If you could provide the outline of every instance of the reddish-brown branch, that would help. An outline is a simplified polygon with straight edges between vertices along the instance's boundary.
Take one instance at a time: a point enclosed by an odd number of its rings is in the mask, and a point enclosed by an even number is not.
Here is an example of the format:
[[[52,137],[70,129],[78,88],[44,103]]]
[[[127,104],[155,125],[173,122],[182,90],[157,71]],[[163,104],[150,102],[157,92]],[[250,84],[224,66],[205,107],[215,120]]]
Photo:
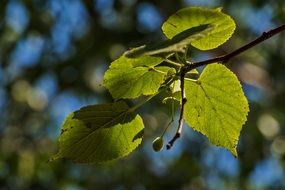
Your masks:
[[[264,41],[281,32],[285,30],[285,24],[283,24],[283,25],[263,33],[261,36],[247,44],[227,54],[213,58],[202,61],[197,62],[193,62],[185,67],[185,69],[187,72],[191,70],[200,66],[206,65],[208,64],[221,62],[224,63],[228,61],[234,57],[240,54],[257,45]]]

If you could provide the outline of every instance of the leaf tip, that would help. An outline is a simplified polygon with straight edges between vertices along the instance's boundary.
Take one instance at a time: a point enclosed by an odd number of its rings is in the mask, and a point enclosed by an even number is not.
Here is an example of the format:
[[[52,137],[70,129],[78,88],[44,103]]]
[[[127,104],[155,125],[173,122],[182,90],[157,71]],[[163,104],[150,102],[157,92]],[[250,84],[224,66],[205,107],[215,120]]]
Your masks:
[[[231,149],[230,151],[235,158],[238,158],[238,154],[236,148]]]

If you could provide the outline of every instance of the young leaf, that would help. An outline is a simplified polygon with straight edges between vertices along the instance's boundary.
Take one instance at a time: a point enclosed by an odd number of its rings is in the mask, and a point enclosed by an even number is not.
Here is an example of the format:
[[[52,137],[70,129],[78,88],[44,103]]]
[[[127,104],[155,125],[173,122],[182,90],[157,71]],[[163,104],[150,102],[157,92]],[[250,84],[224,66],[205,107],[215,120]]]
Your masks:
[[[181,102],[181,95],[180,80],[175,80],[169,87],[169,95],[162,100],[162,103],[166,104],[169,100]]]
[[[163,66],[154,67],[162,62],[164,58],[147,56],[143,56],[136,58],[128,58],[123,55],[118,59],[111,63],[111,65],[104,75],[104,79],[103,83],[105,87],[109,90],[114,99],[127,98],[135,98],[141,95],[151,95],[156,93],[161,85],[164,81],[168,71],[171,68]]]
[[[137,57],[143,55],[166,55],[170,54],[174,52],[179,52],[184,53],[186,49],[186,47],[190,45],[194,40],[200,39],[207,36],[214,28],[214,27],[208,24],[203,24],[205,25],[201,25],[194,27],[193,27],[178,34],[171,39],[154,44],[145,45],[137,48],[131,49],[130,51],[126,52],[126,56],[129,57]]]
[[[187,102],[185,106],[185,118],[187,123],[194,129],[207,136],[212,143],[218,146],[221,146],[231,151],[233,155],[237,156],[236,148],[241,129],[246,120],[249,109],[247,100],[243,93],[241,86],[236,76],[222,64],[212,64],[207,66],[203,71],[197,82],[185,81],[185,90],[187,98]]]
[[[180,86],[181,84],[180,80],[175,80],[170,86],[170,91],[173,93],[179,92],[179,94],[181,90]]]
[[[144,125],[140,116],[130,110],[130,109],[124,102],[120,101],[112,104],[95,105],[84,107],[79,110],[74,112],[67,117],[63,125],[61,135],[59,139],[59,151],[51,160],[62,158],[67,158],[79,163],[97,163],[116,159],[125,156],[134,150],[142,142],[142,132]]]
[[[195,40],[190,44],[198,49],[205,50],[213,49],[224,43],[230,38],[233,33],[235,29],[235,23],[231,17],[221,12],[221,9],[213,9],[197,7],[191,7],[189,8],[185,8],[180,10],[173,15],[169,17],[169,19],[163,24],[162,29],[165,35],[170,39],[182,32],[201,25],[210,24],[214,29],[207,33],[204,37]]]

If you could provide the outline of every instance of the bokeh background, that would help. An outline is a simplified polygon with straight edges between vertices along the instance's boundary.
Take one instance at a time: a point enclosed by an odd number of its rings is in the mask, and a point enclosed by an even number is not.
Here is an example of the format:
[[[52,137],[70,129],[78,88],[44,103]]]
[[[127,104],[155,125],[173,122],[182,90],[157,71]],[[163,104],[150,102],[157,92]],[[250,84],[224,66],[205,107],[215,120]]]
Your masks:
[[[237,30],[231,39],[220,48],[207,52],[202,52],[190,47],[189,55],[192,60],[201,60],[226,53],[237,48],[258,36],[264,31],[285,23],[285,0],[243,0],[239,1],[229,0],[178,0],[174,1],[158,0],[149,1],[143,0],[0,0],[0,6],[0,189],[59,189],[70,190],[93,189],[114,189],[118,190],[131,189],[139,190],[150,189],[220,189],[285,189],[285,32],[233,59],[227,64],[239,77],[242,82],[244,91],[250,103],[250,114],[241,134],[238,148],[239,158],[235,158],[226,150],[210,145],[207,139],[185,125],[183,136],[170,151],[164,150],[155,154],[151,147],[151,141],[160,134],[171,118],[171,106],[160,103],[162,96],[156,97],[139,110],[143,117],[146,126],[144,144],[134,153],[123,159],[111,163],[96,165],[79,165],[67,160],[60,160],[50,163],[46,162],[57,150],[57,139],[60,134],[60,127],[67,114],[85,105],[112,102],[111,96],[101,85],[103,75],[111,61],[115,59],[124,51],[130,47],[162,39],[161,24],[169,16],[179,9],[188,6],[224,7],[224,11],[233,17],[237,25]],[[166,135],[166,139],[171,138],[176,127],[176,122]],[[177,123],[177,113],[175,117]]]

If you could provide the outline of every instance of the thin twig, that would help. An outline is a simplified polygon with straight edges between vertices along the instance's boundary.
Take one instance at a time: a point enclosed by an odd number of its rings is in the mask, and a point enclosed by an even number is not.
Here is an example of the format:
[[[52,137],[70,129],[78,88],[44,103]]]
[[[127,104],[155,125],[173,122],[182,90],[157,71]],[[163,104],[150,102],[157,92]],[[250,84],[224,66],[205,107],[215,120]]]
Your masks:
[[[181,135],[184,122],[184,108],[187,101],[185,92],[184,81],[185,76],[186,72],[183,68],[180,73],[180,78],[181,84],[180,82],[181,94],[182,99],[180,111],[179,124],[176,132],[174,137],[170,140],[166,146],[167,149],[170,149],[173,145],[175,141],[179,138],[180,138]]]
[[[285,24],[283,24],[283,25],[263,33],[262,35],[249,43],[227,54],[213,58],[202,61],[196,62],[191,63],[193,64],[188,64],[185,68],[186,72],[190,71],[191,70],[200,66],[221,62],[224,63],[228,61],[234,57],[240,54],[257,45],[264,41],[281,32],[285,30]]]

